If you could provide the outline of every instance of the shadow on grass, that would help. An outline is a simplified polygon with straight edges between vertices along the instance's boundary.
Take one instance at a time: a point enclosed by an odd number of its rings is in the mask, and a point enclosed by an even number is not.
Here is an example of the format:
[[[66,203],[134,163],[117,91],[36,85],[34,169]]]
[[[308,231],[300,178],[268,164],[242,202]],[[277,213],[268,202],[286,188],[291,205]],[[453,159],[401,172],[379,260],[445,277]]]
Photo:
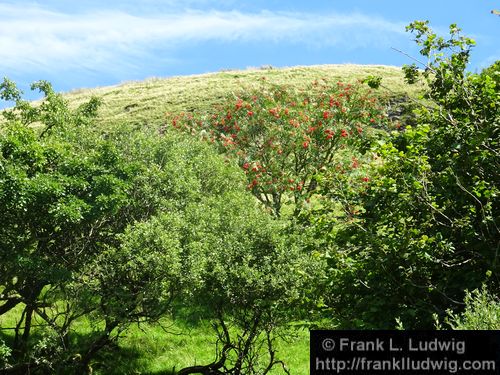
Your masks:
[[[200,364],[212,363],[216,338],[211,324],[207,317],[211,315],[207,311],[191,309],[176,309],[175,316],[166,319],[158,324],[139,326],[133,325],[123,333],[118,343],[99,351],[93,359],[90,365],[94,375],[140,374],[165,375],[173,375],[184,367]],[[67,352],[62,353],[62,359],[70,359],[71,364],[66,366],[57,373],[68,374],[72,373],[73,364],[77,365],[78,359],[92,344],[101,332],[88,332],[92,328],[86,323],[81,323],[71,333]],[[39,327],[31,333],[30,348],[48,338],[46,329]],[[10,348],[13,342],[13,332],[0,330],[0,337]],[[13,356],[12,363],[16,363],[20,359]],[[59,359],[52,356],[51,360],[57,361]]]
[[[93,363],[92,368],[94,374],[119,375],[134,375],[138,374],[161,375],[175,375],[177,369],[150,371],[145,368],[144,357],[144,352],[131,348],[115,347],[113,348],[109,348],[100,352]]]
[[[164,369],[156,371],[147,370],[154,358],[149,361],[144,358],[145,352],[147,348],[144,350],[126,347],[122,347],[116,344],[110,344],[112,345],[99,351],[90,366],[93,374],[104,375],[127,375],[147,374],[156,375],[174,375],[180,368],[168,370]],[[79,350],[87,347],[89,343],[96,336],[93,334],[85,334],[73,333],[71,339],[71,348],[74,356],[78,356]],[[0,330],[0,340],[4,342],[8,347],[12,347],[14,340],[13,334]],[[57,373],[62,375],[67,374],[75,374],[77,370],[71,365],[64,365],[57,368]],[[34,345],[44,338],[42,332],[35,332],[30,339],[30,346]],[[41,368],[33,366],[33,374],[44,374],[48,371],[45,367]],[[16,364],[20,359],[13,352],[11,364]],[[3,373],[1,360],[0,362],[0,374]]]
[[[187,307],[181,305],[177,306],[173,309],[174,313],[172,317],[176,322],[181,322],[181,326],[185,328],[189,327],[193,328],[197,328],[201,325],[206,326],[207,322],[215,318],[214,314],[207,309],[203,308],[199,308]]]

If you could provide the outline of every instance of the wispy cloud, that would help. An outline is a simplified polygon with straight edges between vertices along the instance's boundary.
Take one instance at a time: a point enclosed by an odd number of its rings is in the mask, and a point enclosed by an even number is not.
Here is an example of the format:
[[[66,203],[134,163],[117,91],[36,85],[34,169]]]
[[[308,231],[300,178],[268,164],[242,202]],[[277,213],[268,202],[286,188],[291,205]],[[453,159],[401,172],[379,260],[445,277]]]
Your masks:
[[[394,39],[403,33],[404,23],[391,22],[384,19],[358,13],[352,14],[331,13],[327,14],[273,12],[246,13],[237,11],[217,11],[175,10],[169,13],[136,15],[125,11],[97,10],[75,13],[55,11],[35,5],[0,4],[0,69],[4,71],[30,71],[34,69],[50,71],[55,68],[68,69],[80,68],[92,70],[109,71],[116,69],[130,69],[140,58],[155,49],[170,50],[196,42],[219,41],[244,43],[257,41],[301,43],[316,46],[340,46],[351,48],[379,45],[387,47]]]

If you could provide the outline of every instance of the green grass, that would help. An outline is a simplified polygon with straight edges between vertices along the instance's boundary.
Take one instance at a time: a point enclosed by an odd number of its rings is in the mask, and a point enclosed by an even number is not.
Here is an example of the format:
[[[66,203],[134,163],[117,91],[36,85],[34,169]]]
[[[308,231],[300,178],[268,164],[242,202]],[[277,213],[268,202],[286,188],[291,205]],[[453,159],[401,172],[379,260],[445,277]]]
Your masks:
[[[119,342],[119,348],[102,353],[100,357],[93,365],[96,374],[152,374],[169,373],[174,369],[178,370],[187,366],[210,363],[213,359],[214,345],[214,338],[210,327],[207,323],[203,322],[196,326],[182,326],[180,322],[173,323],[164,320],[161,325],[149,325],[133,326],[124,332],[123,336]]]
[[[105,353],[93,366],[95,374],[166,374],[171,373],[173,369],[177,370],[188,366],[209,364],[215,357],[215,337],[211,326],[206,322],[200,322],[194,325],[180,322],[173,323],[168,321],[163,321],[163,328],[158,325],[146,325],[139,327],[135,326],[126,331],[120,341],[119,348]],[[305,375],[309,373],[309,333],[306,329],[293,330],[293,335],[286,341],[280,341],[277,346],[277,356],[284,361],[293,374],[300,375]],[[283,373],[277,365],[270,374],[276,374]]]
[[[215,346],[216,338],[209,322],[203,320],[195,322],[178,319],[173,321],[164,318],[160,324],[149,324],[133,325],[123,332],[117,346],[112,348],[101,351],[92,364],[93,374],[102,375],[170,374],[175,370],[179,370],[187,366],[204,365],[212,362],[215,357]],[[286,341],[281,340],[277,344],[277,358],[283,360],[294,375],[305,375],[309,373],[309,333],[307,329],[301,328],[294,328],[289,331]],[[4,328],[16,326],[15,317],[19,316],[24,305],[20,304],[15,309],[8,313],[0,316],[0,327]],[[88,319],[80,319],[75,325],[75,330],[79,339],[84,339],[86,334],[92,333],[92,327]],[[14,330],[2,330],[0,334],[0,338],[9,343],[13,338]],[[35,313],[33,324],[33,339],[37,338],[38,326],[44,323]],[[276,366],[270,374],[283,374],[280,366]]]

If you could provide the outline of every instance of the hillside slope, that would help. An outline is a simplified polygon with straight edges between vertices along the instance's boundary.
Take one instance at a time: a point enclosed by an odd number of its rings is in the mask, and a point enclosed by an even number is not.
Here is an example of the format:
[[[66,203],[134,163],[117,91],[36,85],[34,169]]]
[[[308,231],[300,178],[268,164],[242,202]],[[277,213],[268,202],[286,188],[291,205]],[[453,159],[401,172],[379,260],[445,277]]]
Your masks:
[[[175,112],[205,110],[223,99],[232,92],[237,92],[246,87],[258,84],[260,78],[265,78],[268,82],[298,86],[309,84],[315,80],[324,78],[331,82],[352,82],[370,75],[383,76],[381,92],[393,96],[400,96],[406,94],[414,95],[419,87],[410,87],[404,84],[402,70],[397,67],[368,65],[321,65],[304,67],[251,69],[240,71],[227,71],[198,75],[167,78],[151,78],[143,81],[133,82],[127,82],[120,85],[73,91],[65,95],[72,104],[76,105],[88,99],[90,95],[95,95],[103,99],[103,104],[100,110],[100,122],[106,125],[110,125],[117,122],[124,122],[140,126],[161,124],[167,112]]]

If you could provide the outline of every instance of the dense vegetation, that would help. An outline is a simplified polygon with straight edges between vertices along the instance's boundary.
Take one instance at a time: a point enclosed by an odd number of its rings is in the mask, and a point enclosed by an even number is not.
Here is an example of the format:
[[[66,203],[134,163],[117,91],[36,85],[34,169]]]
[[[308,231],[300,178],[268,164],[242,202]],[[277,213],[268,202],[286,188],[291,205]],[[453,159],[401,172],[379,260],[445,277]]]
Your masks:
[[[376,76],[348,84],[326,78],[298,86],[274,83],[264,80],[203,110],[168,113],[161,124],[142,126],[126,121],[105,126],[97,123],[102,100],[93,97],[74,108],[45,81],[32,85],[45,95],[39,104],[26,103],[13,83],[6,78],[0,87],[0,98],[15,102],[15,107],[3,112],[0,134],[0,367],[5,373],[81,373],[96,370],[109,352],[118,352],[120,343],[135,324],[144,327],[197,320],[211,325],[213,352],[207,363],[190,363],[176,374],[263,374],[289,370],[278,348],[297,325],[352,328],[499,328],[498,311],[500,229],[499,192],[500,71],[498,62],[477,75],[465,72],[473,43],[452,24],[448,40],[436,36],[423,21],[409,26],[428,61],[423,70],[411,65],[403,69],[409,83],[425,80],[425,97],[405,97],[407,116],[388,116],[387,106],[393,101],[373,90],[385,82]],[[174,340],[166,333],[163,340]]]
[[[332,249],[330,262],[334,271],[333,284],[341,293],[332,292],[332,305],[348,324],[359,327],[391,327],[395,316],[399,316],[407,327],[429,327],[433,312],[441,316],[447,308],[460,306],[465,290],[479,288],[486,281],[492,290],[500,290],[499,267],[499,186],[499,113],[498,64],[480,74],[469,74],[465,71],[473,41],[460,35],[457,26],[451,25],[449,41],[436,37],[426,23],[416,22],[408,27],[415,33],[422,55],[431,61],[422,73],[413,66],[405,67],[410,83],[420,78],[426,79],[429,86],[424,103],[417,106],[417,125],[378,141],[372,150],[383,160],[372,171],[371,181],[365,194],[354,194],[354,203],[360,212],[358,219],[341,228],[329,244]],[[321,231],[333,229],[336,223],[330,222],[328,211],[319,216],[312,216],[310,221],[318,223]],[[327,182],[324,193],[334,199],[339,194]]]

